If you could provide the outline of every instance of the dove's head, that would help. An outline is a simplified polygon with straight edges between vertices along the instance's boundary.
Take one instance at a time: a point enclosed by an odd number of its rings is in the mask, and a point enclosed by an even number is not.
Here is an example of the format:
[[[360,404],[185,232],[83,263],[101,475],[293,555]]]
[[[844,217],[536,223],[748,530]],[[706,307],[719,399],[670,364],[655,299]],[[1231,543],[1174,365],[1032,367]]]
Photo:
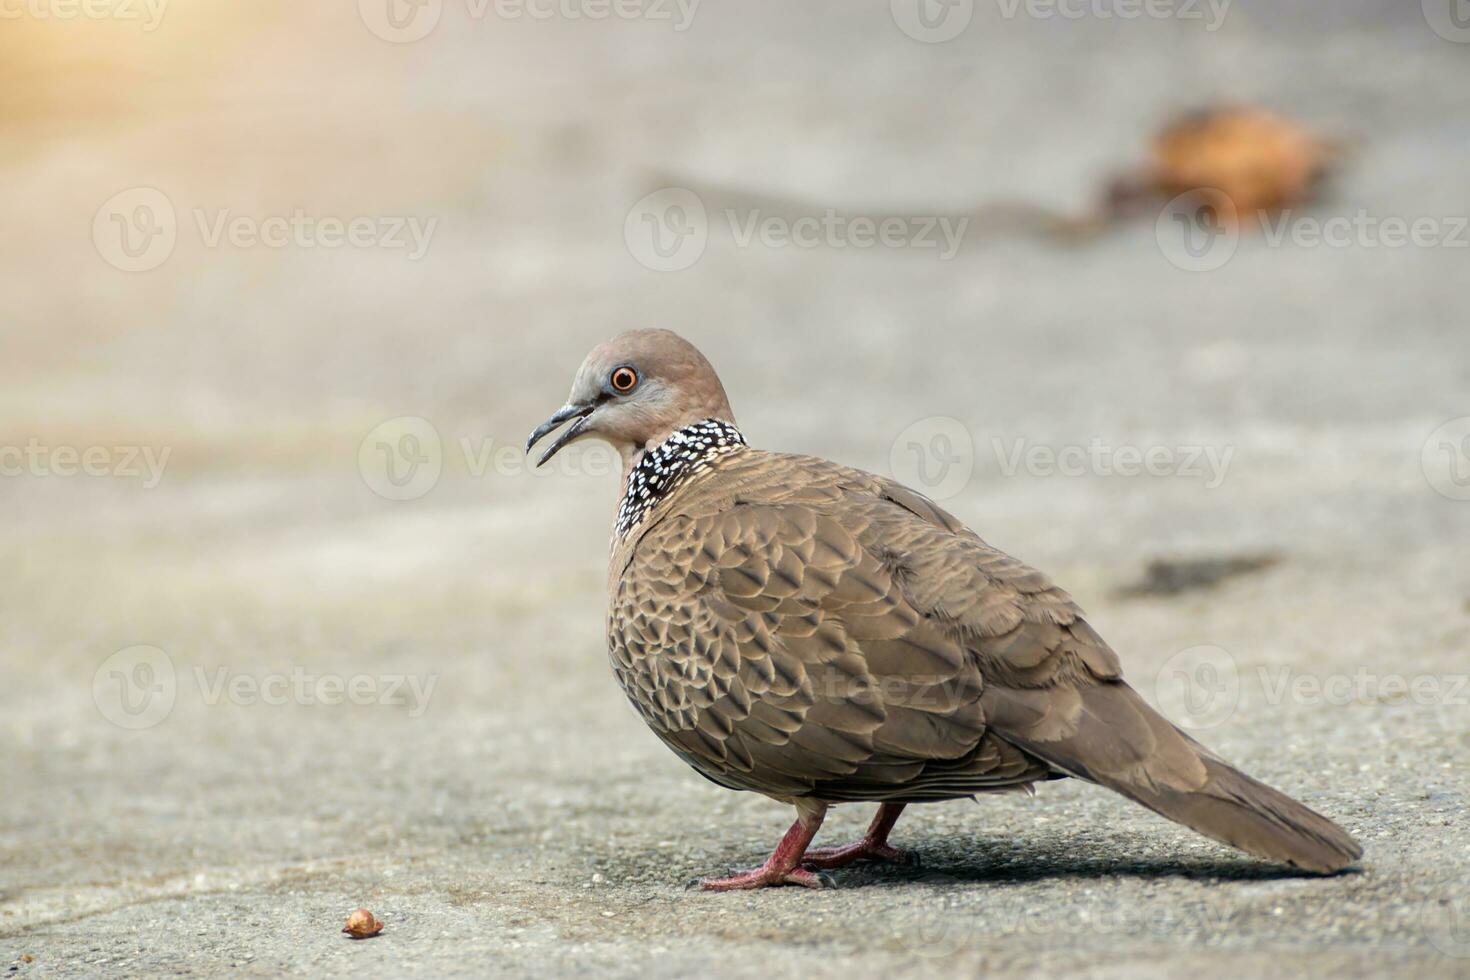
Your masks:
[[[599,437],[613,445],[623,458],[625,469],[635,465],[644,450],[662,442],[673,432],[688,425],[712,418],[735,424],[724,389],[710,363],[692,344],[669,330],[645,329],[625,332],[591,350],[576,374],[567,403],[531,434],[526,451],[560,425],[571,422],[539,459],[538,467],[570,443],[588,437]]]

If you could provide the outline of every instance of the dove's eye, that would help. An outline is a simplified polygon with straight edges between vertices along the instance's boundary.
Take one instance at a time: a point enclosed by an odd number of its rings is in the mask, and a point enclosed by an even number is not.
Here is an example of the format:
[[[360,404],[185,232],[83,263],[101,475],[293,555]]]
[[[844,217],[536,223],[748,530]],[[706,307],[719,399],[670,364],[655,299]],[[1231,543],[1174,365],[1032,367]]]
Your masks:
[[[622,366],[615,369],[610,376],[610,384],[614,391],[620,394],[626,394],[630,392],[637,386],[639,379],[637,372],[630,366]]]

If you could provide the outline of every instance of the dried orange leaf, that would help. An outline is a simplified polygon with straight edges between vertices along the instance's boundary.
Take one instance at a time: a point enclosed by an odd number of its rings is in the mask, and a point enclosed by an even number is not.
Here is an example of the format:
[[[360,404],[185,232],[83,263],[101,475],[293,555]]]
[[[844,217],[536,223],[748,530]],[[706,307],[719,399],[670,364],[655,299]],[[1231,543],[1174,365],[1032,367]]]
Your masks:
[[[1200,190],[1215,190],[1228,197],[1238,215],[1291,207],[1307,200],[1338,154],[1338,147],[1284,117],[1257,107],[1221,107],[1194,113],[1167,126],[1153,143],[1154,182],[1160,191],[1169,196]]]

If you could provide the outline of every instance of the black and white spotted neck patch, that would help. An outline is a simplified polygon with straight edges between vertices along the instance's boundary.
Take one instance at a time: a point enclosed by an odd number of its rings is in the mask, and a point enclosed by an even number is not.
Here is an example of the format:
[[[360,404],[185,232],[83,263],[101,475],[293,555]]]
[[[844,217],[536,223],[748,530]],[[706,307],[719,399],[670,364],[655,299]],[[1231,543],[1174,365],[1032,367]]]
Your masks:
[[[747,442],[735,425],[715,419],[706,419],[675,431],[666,440],[644,454],[629,476],[614,528],[614,540],[620,540],[639,524],[650,510],[669,493],[690,477],[706,470],[714,459],[745,447]]]

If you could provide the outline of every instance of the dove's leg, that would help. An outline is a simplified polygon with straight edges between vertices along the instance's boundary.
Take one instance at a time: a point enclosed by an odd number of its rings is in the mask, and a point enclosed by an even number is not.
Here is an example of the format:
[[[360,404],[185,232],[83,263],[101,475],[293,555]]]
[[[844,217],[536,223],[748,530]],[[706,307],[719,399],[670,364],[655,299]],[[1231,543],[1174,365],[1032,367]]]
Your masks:
[[[751,889],[782,884],[793,884],[816,888],[836,886],[830,877],[802,866],[803,856],[822,823],[828,804],[807,800],[797,802],[798,817],[762,867],[736,873],[728,877],[697,879],[689,884],[705,890],[718,891]]]
[[[903,803],[883,803],[879,808],[865,835],[860,841],[844,846],[809,849],[803,859],[804,866],[814,869],[826,869],[842,867],[859,860],[881,861],[902,864],[917,863],[915,855],[887,844],[887,838],[905,807]]]

